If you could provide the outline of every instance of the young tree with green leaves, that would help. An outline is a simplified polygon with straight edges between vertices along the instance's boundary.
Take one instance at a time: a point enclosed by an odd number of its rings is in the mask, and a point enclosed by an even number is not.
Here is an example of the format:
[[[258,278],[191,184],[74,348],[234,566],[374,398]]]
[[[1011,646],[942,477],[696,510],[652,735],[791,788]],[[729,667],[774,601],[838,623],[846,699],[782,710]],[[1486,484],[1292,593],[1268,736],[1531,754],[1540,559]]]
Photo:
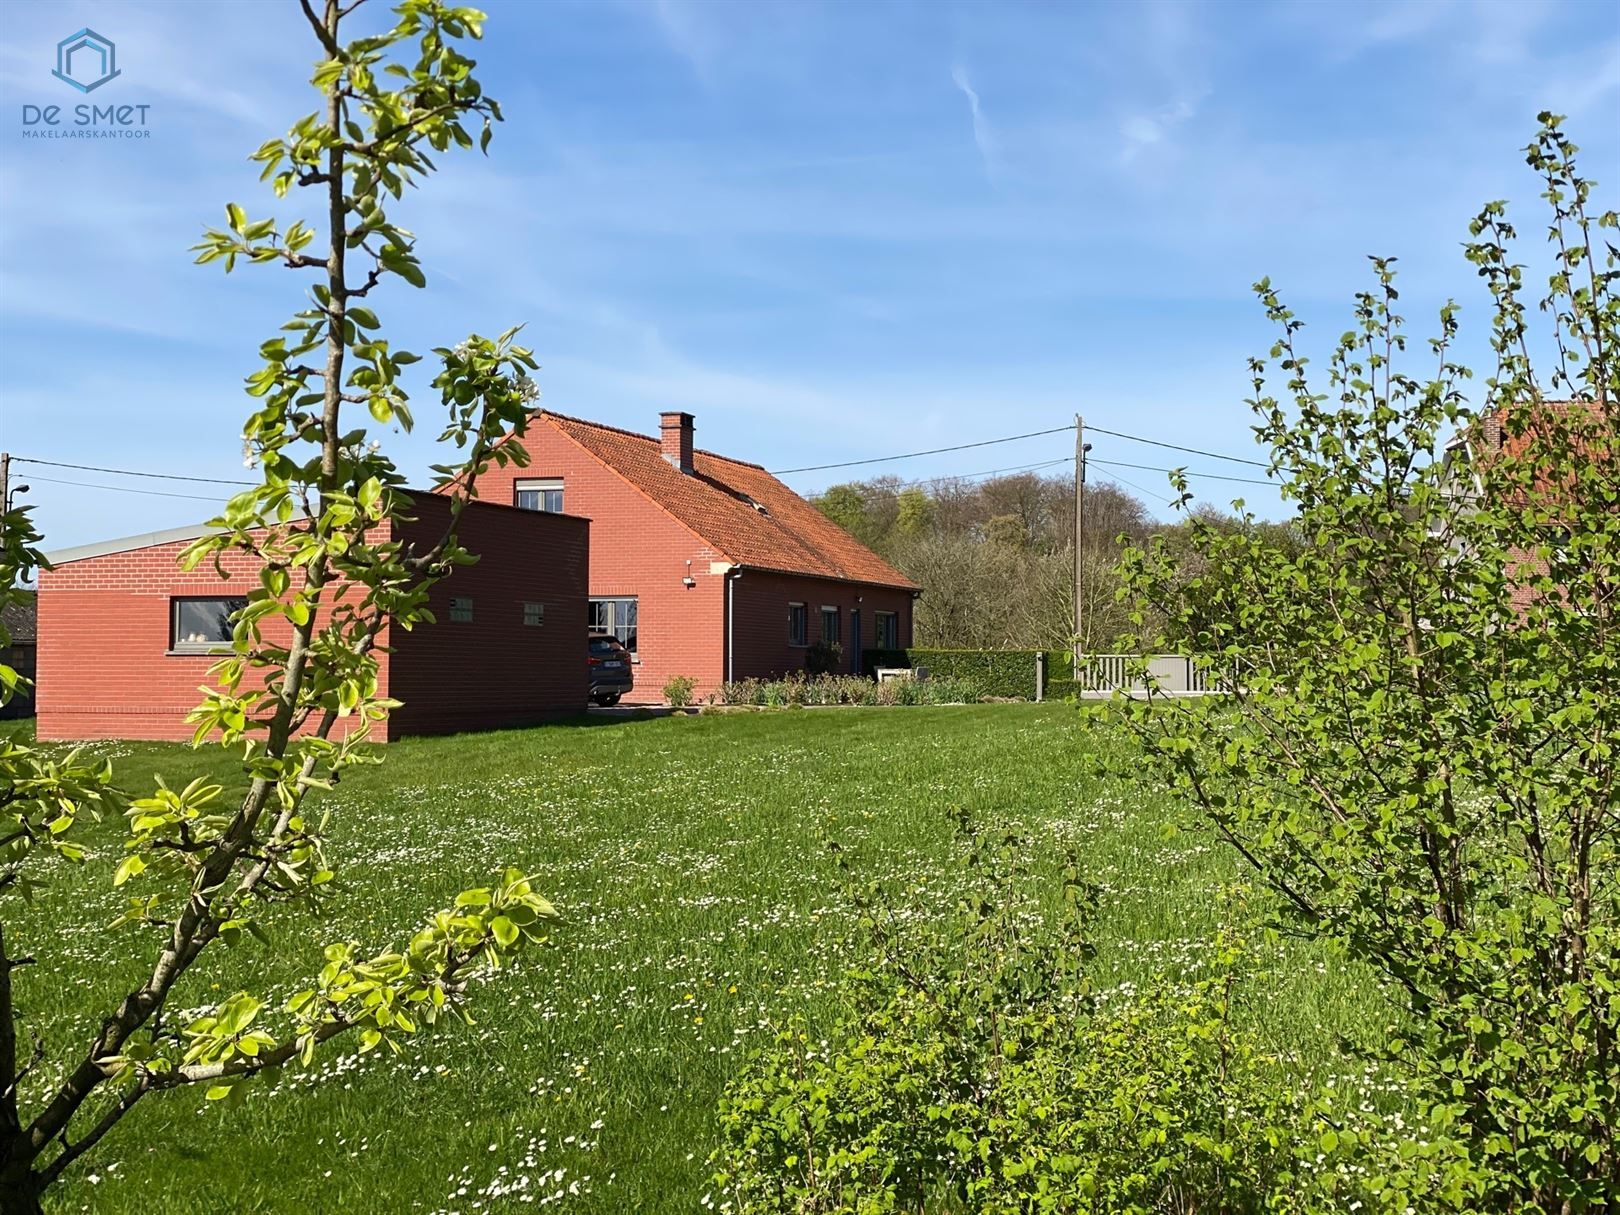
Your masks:
[[[132,894],[117,927],[151,960],[149,975],[107,1011],[91,1041],[75,1045],[29,1036],[12,978],[48,941],[16,942],[0,930],[0,1211],[37,1212],[42,1194],[148,1096],[201,1084],[211,1099],[238,1099],[251,1076],[298,1060],[308,1065],[323,1042],[353,1034],[364,1053],[460,1010],[468,977],[546,939],[555,911],[525,875],[509,869],[489,886],[465,891],[398,948],[370,957],[341,939],[327,946],[307,985],[273,1015],[261,996],[241,991],[190,1020],[171,1010],[190,1002],[213,946],[252,935],[271,947],[260,923],[285,904],[323,899],[334,877],[311,801],[353,763],[379,762],[362,744],[395,704],[379,695],[377,649],[384,627],[429,623],[428,587],[474,557],[457,544],[454,524],[488,462],[525,462],[520,437],[534,396],[534,357],[508,334],[435,350],[440,366],[433,382],[449,413],[442,437],[459,455],[435,471],[450,503],[448,527],[430,543],[402,541],[391,523],[410,517],[411,501],[395,464],[349,415],[362,406],[377,424],[411,425],[400,371],[420,358],[385,341],[370,297],[393,278],[424,286],[413,237],[390,220],[385,207],[435,169],[434,154],[488,142],[500,108],[483,93],[460,46],[481,35],[482,13],[432,0],[403,0],[392,29],[345,43],[340,28],[357,4],[300,2],[322,54],[312,80],[321,106],[253,154],[278,198],[304,188],[320,199],[325,231],[227,208],[227,228],[206,233],[197,262],[250,262],[314,273],[307,306],[259,349],[263,364],[246,382],[256,405],[244,428],[245,447],[263,480],[234,497],[184,559],[190,565],[245,555],[261,574],[234,626],[233,652],[216,667],[217,683],[192,715],[198,745],[209,740],[240,755],[247,789],[238,803],[223,805],[221,788],[199,780],[131,798],[115,786],[108,765],[0,740],[0,899],[27,896],[42,855],[84,859],[73,830],[85,816],[122,811],[129,834],[113,880]],[[24,510],[5,517],[0,595],[44,563]],[[0,672],[7,693],[16,674]]]
[[[1390,260],[1374,259],[1377,286],[1357,297],[1354,326],[1336,343],[1321,392],[1297,341],[1301,323],[1265,281],[1258,294],[1281,334],[1268,360],[1254,360],[1254,411],[1307,544],[1269,545],[1259,531],[1191,521],[1191,548],[1207,572],[1188,578],[1165,545],[1133,558],[1128,579],[1141,615],[1163,613],[1168,633],[1230,690],[1218,705],[1152,697],[1129,704],[1127,717],[1158,769],[1275,891],[1292,930],[1332,941],[1384,973],[1394,1002],[1389,1038],[1372,1049],[1404,1082],[1435,1138],[1402,1146],[1393,1173],[1423,1154],[1450,1153],[1446,1166],[1396,1201],[1395,1209],[1569,1212],[1601,1209],[1620,1192],[1620,1000],[1620,356],[1620,255],[1600,230],[1620,227],[1614,210],[1597,213],[1559,118],[1545,113],[1527,159],[1544,184],[1554,265],[1538,305],[1549,323],[1550,373],[1532,363],[1532,325],[1503,203],[1490,203],[1473,223],[1466,253],[1493,294],[1496,367],[1477,411],[1464,404],[1466,370],[1452,361],[1457,308],[1445,306],[1423,370],[1411,370]],[[1286,377],[1281,401],[1267,389],[1273,365]]]

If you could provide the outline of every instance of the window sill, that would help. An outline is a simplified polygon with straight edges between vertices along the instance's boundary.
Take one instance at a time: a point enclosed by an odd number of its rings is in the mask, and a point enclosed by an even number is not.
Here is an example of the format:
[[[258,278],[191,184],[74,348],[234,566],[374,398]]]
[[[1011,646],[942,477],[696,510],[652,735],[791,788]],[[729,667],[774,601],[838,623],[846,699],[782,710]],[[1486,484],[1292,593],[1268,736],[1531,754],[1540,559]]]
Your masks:
[[[790,648],[803,649],[809,649],[809,642],[797,642],[789,640],[788,644]]]
[[[174,648],[165,650],[165,656],[204,657],[227,655],[235,653],[230,645],[223,645]]]

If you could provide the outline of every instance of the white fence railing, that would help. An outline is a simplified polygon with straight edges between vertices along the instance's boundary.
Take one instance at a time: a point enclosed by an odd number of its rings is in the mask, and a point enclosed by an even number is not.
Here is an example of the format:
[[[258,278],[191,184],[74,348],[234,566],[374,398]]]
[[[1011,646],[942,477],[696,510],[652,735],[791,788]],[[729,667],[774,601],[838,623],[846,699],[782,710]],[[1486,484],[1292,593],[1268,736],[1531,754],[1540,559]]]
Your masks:
[[[1146,691],[1145,681],[1131,674],[1131,665],[1140,661],[1141,656],[1122,654],[1089,654],[1081,657],[1076,663],[1076,679],[1083,693],[1111,693],[1117,690]],[[1191,658],[1179,655],[1152,655],[1147,657],[1147,672],[1160,693],[1178,695],[1194,695],[1222,691]]]

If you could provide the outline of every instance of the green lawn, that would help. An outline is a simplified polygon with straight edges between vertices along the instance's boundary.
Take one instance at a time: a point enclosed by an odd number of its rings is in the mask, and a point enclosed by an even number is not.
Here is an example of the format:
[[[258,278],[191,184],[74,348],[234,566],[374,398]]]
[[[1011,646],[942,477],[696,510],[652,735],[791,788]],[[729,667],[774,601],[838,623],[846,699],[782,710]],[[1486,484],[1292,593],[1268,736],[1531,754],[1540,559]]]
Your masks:
[[[474,1211],[521,1209],[558,1193],[571,1211],[692,1211],[705,1195],[715,1099],[743,1056],[784,1012],[824,1004],[843,923],[837,875],[825,842],[840,840],[863,873],[915,890],[923,906],[949,904],[957,851],[944,810],[965,805],[989,821],[1022,823],[1036,842],[1078,840],[1106,894],[1099,931],[1102,982],[1139,982],[1162,970],[1195,967],[1216,911],[1212,892],[1238,872],[1227,853],[1196,833],[1165,834],[1172,812],[1151,785],[1105,783],[1093,773],[1099,749],[1122,745],[1106,727],[1087,724],[1072,706],[997,705],[968,708],[804,711],[575,725],[392,744],[383,767],[356,770],[326,802],[335,811],[331,851],[344,886],[323,919],[281,912],[274,958],[255,945],[211,955],[170,1002],[175,1009],[203,1006],[242,987],[281,1000],[318,964],[320,943],[352,935],[369,948],[400,941],[422,915],[507,862],[535,872],[568,919],[554,946],[474,991],[475,1027],[443,1026],[399,1057],[328,1050],[311,1073],[293,1067],[226,1112],[190,1092],[150,1097],[56,1194],[56,1209],[103,1212]],[[86,1040],[93,1020],[133,978],[127,939],[102,932],[124,901],[108,882],[122,824],[94,828],[99,864],[52,867],[50,889],[6,931],[41,962],[18,972],[21,1003],[53,1047]],[[1376,989],[1364,975],[1308,948],[1281,952],[1278,979],[1250,1001],[1268,1039],[1311,1060],[1328,1059],[1333,1031],[1367,1029],[1382,1016]],[[108,745],[126,786],[162,770],[172,783],[204,770],[235,779],[216,753],[152,744]]]

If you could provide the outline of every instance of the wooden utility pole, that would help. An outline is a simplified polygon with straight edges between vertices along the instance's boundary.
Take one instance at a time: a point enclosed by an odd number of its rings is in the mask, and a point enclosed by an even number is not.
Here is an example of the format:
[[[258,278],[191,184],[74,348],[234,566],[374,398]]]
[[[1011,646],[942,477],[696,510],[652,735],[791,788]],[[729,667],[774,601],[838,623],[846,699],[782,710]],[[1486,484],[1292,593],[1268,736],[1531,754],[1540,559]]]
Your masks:
[[[1081,679],[1080,661],[1083,651],[1083,564],[1085,453],[1087,449],[1084,439],[1083,417],[1077,413],[1075,419],[1074,492],[1075,496],[1074,569],[1074,609],[1075,631],[1074,651],[1075,663],[1074,679]]]

